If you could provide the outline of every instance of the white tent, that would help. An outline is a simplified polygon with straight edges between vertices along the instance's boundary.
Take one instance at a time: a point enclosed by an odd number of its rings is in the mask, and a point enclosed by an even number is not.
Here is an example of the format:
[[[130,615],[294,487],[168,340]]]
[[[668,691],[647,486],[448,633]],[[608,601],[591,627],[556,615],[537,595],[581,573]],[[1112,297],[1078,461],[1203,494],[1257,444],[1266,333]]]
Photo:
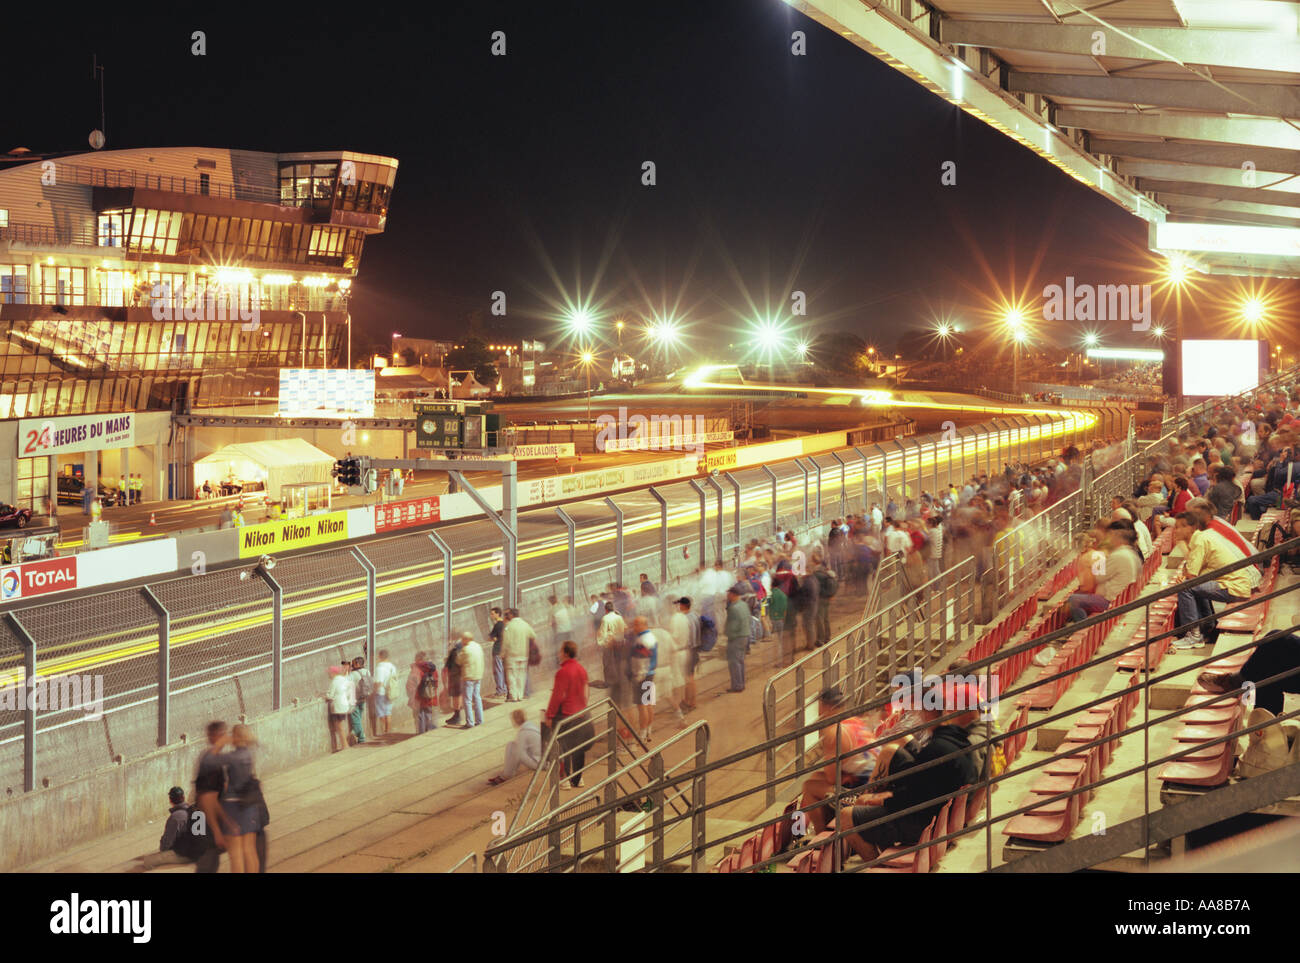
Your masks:
[[[195,485],[200,488],[206,480],[216,490],[220,483],[232,478],[238,483],[264,483],[268,499],[279,499],[282,485],[306,482],[332,482],[331,470],[336,459],[300,438],[238,443],[225,446],[199,459],[195,464]]]

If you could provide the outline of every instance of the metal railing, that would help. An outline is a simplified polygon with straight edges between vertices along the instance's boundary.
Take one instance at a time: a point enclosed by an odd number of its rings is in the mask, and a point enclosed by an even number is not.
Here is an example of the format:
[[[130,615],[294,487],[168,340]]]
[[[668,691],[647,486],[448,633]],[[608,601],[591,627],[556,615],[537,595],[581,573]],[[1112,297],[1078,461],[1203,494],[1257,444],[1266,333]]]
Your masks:
[[[66,593],[54,599],[9,603],[0,622],[0,685],[30,686],[32,679],[77,675],[101,678],[108,725],[90,742],[69,737],[85,716],[79,711],[42,711],[28,728],[21,712],[0,709],[0,789],[29,791],[149,752],[198,731],[211,718],[261,715],[297,701],[322,698],[327,666],[361,653],[373,667],[378,648],[388,646],[399,666],[421,646],[441,657],[455,629],[487,637],[487,607],[502,601],[505,579],[484,574],[501,565],[496,532],[486,535],[481,521],[443,529],[384,537],[355,546],[279,557],[274,571],[257,569],[257,557],[209,570],[201,550],[190,560],[192,574],[111,591]],[[988,429],[961,429],[953,439],[935,435],[840,451],[841,463],[829,456],[722,474],[716,492],[679,482],[654,488],[665,504],[657,511],[631,491],[611,496],[627,510],[614,515],[604,499],[567,504],[574,530],[563,529],[553,506],[519,513],[531,536],[522,540],[519,607],[538,629],[545,656],[558,644],[545,629],[549,594],[581,600],[634,571],[659,572],[664,584],[690,579],[700,561],[733,557],[746,540],[793,528],[805,545],[819,540],[824,517],[840,510],[863,511],[882,482],[914,492],[965,479],[997,462],[1041,455],[1085,438],[1095,430],[1073,418],[1001,419]],[[631,543],[632,533],[661,529],[665,536]]]
[[[529,790],[543,789],[534,796],[550,804],[547,809],[519,814],[507,835],[487,848],[483,860],[483,872],[573,872],[594,868],[607,872],[632,872],[651,862],[661,867],[686,859],[692,872],[699,871],[701,851],[695,841],[703,836],[703,820],[693,820],[692,813],[702,812],[702,800],[693,784],[665,786],[678,773],[707,764],[709,729],[703,721],[691,724],[649,752],[642,744],[642,754],[621,765],[619,752],[628,745],[617,734],[626,721],[612,703],[605,700],[578,716],[563,720],[552,737]],[[561,804],[562,780],[584,779],[572,798]],[[572,765],[576,752],[600,746],[600,755],[578,766]],[[584,733],[593,720],[606,722],[604,732]]]
[[[781,737],[800,730],[817,714],[818,695],[827,688],[838,688],[855,703],[867,700],[885,690],[902,666],[932,665],[972,637],[977,609],[976,598],[978,583],[974,559],[965,559],[934,579],[903,594],[820,648],[813,650],[769,678],[764,688],[763,717],[769,750],[764,761],[769,782],[768,803],[773,802],[778,779],[790,771],[803,768],[810,745],[803,740],[781,743]]]
[[[1026,804],[993,807],[994,789],[1011,779],[1044,769],[1063,758],[1058,753],[1029,763],[1017,757],[999,776],[988,775],[994,749],[1025,743],[1031,733],[1097,709],[1116,714],[1129,693],[1126,688],[1074,703],[1041,719],[1011,725],[980,739],[985,769],[977,778],[949,792],[851,828],[837,829],[812,841],[811,850],[825,850],[832,871],[863,871],[969,837],[983,839],[986,870],[1005,861],[994,853],[993,828],[1001,827],[1004,836],[1010,819],[1065,802],[1076,826],[1084,823],[1080,808],[1097,790],[1126,779],[1143,780],[1142,800],[1138,847],[1126,842],[1113,856],[1139,848],[1150,859],[1152,801],[1149,775],[1155,767],[1179,761],[1300,716],[1300,711],[1279,714],[1267,722],[1230,726],[1227,734],[1175,745],[1164,755],[1152,749],[1152,729],[1208,707],[1238,705],[1243,692],[1299,675],[1300,666],[1258,680],[1243,689],[1205,698],[1158,716],[1151,706],[1151,691],[1232,655],[1244,654],[1257,644],[1247,635],[1241,643],[1194,662],[1157,675],[1152,670],[1132,675],[1130,686],[1142,706],[1139,721],[1128,724],[1128,713],[1114,724],[1094,725],[1097,737],[1082,736],[1071,743],[1065,756],[1084,762],[1079,776],[1067,781],[1070,788],[1033,794]],[[662,814],[654,823],[611,841],[597,842],[556,865],[568,869],[581,859],[596,860],[630,835],[650,835],[640,851],[666,852],[634,868],[652,872],[673,869],[672,860],[681,856],[680,846],[670,858],[659,838],[676,832],[693,840],[693,865],[701,859],[715,863],[724,852],[787,822],[796,823],[790,834],[807,843],[813,834],[804,828],[813,809],[829,806],[832,812],[862,788],[845,789],[843,767],[850,758],[892,743],[901,743],[923,730],[970,716],[968,708],[944,709],[939,719],[891,729],[866,745],[843,746],[840,722],[886,712],[897,700],[897,691],[880,695],[718,760],[697,763],[656,781],[655,789],[666,796],[679,787],[691,794],[692,804],[686,815]],[[1151,667],[1154,653],[1185,628],[1254,609],[1300,591],[1300,583],[1256,597],[1195,622],[1161,631],[1150,610],[1155,602],[1248,565],[1263,563],[1300,545],[1297,539],[1233,564],[1163,589],[1085,620],[1007,648],[962,669],[967,676],[988,679],[993,692],[999,691],[992,672],[1004,660],[1093,630],[1104,631],[1128,615],[1142,613],[1142,637],[1055,673],[1047,672],[1026,683],[1000,690],[1003,705],[1045,684],[1074,678],[1121,655],[1140,653]],[[847,836],[909,816],[927,817],[957,798],[970,807],[971,818],[954,831],[946,821],[924,839],[903,844],[848,867],[840,844]],[[739,830],[731,819],[716,833],[709,833],[708,816],[725,816],[733,806],[773,789],[784,799],[806,778],[832,767],[834,793],[812,806],[795,804],[782,813],[745,821]],[[557,814],[512,840],[512,846],[523,846],[545,834],[562,834],[579,826],[601,825],[635,797],[612,793],[599,810]],[[805,762],[789,772],[755,778],[759,760],[789,744],[814,740],[833,730],[836,750],[825,758]],[[1205,824],[1282,799],[1300,780],[1290,779],[1283,787],[1260,779],[1254,798],[1211,809]],[[887,791],[901,780],[968,754],[968,748],[878,778],[869,785],[872,792]],[[1116,772],[1102,764],[1116,744],[1135,737],[1143,742],[1142,762]],[[770,871],[803,851],[796,849],[764,857],[757,846],[739,871]],[[1087,846],[1106,847],[1106,837],[1093,837],[1086,826],[1073,857],[1081,868],[1097,861]],[[709,792],[709,776],[724,772],[728,791],[716,796]],[[650,751],[651,760],[666,747]]]

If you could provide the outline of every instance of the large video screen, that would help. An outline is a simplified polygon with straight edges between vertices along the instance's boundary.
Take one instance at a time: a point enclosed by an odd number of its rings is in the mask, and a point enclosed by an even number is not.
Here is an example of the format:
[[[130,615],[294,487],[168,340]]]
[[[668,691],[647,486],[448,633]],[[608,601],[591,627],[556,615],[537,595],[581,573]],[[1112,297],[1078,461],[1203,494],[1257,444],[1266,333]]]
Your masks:
[[[1260,380],[1261,358],[1260,342],[1255,340],[1184,340],[1182,344],[1182,396],[1217,396],[1234,394],[1249,390],[1257,386]]]
[[[285,417],[338,417],[345,416],[374,417],[375,403],[375,373],[373,369],[298,369],[281,368],[280,372],[278,414]]]

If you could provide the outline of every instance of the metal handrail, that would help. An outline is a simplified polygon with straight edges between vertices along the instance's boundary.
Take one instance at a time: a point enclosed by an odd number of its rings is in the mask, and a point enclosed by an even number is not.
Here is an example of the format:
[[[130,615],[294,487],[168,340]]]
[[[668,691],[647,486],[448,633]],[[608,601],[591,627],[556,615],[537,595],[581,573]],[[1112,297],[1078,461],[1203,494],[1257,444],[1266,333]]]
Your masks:
[[[1128,612],[1143,608],[1149,609],[1152,602],[1197,584],[1216,579],[1229,572],[1264,561],[1292,550],[1300,543],[1300,539],[1295,539],[1240,561],[1170,587],[1054,632],[1003,650],[990,657],[965,667],[968,674],[978,674],[978,670],[1019,651],[1044,644],[1054,638],[1085,630],[1094,625],[1102,623]],[[672,785],[686,779],[698,780],[715,770],[751,759],[761,753],[765,754],[778,745],[792,741],[800,741],[810,734],[838,723],[847,718],[865,713],[889,703],[889,696],[883,696],[848,710],[804,726],[793,733],[787,733],[703,766],[668,781]],[[1116,697],[1116,693],[1108,693],[1082,706],[1076,706],[1055,716],[1001,733],[989,740],[989,751],[996,744],[1058,719],[1073,715],[1086,708],[1112,700]],[[716,800],[708,804],[708,809],[716,808],[728,802],[747,797],[760,790],[789,782],[798,776],[824,767],[830,760],[824,760],[815,766],[807,768],[789,776],[770,778],[760,786],[750,788],[723,800]],[[1075,675],[1094,665],[1114,658],[1117,652],[1111,651],[1105,656],[1053,676],[1040,677],[1018,689],[1013,688],[1001,696],[1013,695],[1029,690],[1054,679]],[[1195,624],[1268,602],[1275,598],[1300,590],[1300,582],[1298,584],[1251,599],[1240,605],[1227,609],[1219,615],[1209,616]],[[893,732],[871,744],[868,748],[899,740],[901,736],[916,731],[929,725],[938,725],[964,714],[966,710],[948,713],[936,722]],[[1118,739],[1120,735],[1147,729],[1152,725],[1191,711],[1194,706],[1153,721],[1149,717],[1141,726],[1125,729],[1123,733],[1097,740],[1079,749],[1083,751],[1091,746]],[[984,827],[1041,806],[1051,800],[1040,798],[1031,805],[1000,816],[994,821],[990,809],[988,821],[962,833]],[[972,788],[989,787],[1013,775],[1009,770],[998,777],[984,779],[938,800],[940,804],[946,799],[967,792]],[[1121,649],[1120,653],[1142,649],[1149,652],[1153,642],[1173,634],[1176,630],[1172,629]],[[1143,688],[1149,692],[1151,686],[1189,671],[1186,666],[1154,679],[1147,675]],[[722,840],[713,840],[706,845],[711,846],[752,833],[754,826],[730,834]],[[895,819],[900,816],[932,805],[936,800],[932,800],[904,812],[891,814],[889,819]],[[939,759],[908,769],[909,774],[939,764],[944,760]],[[1046,764],[1052,760],[1044,760],[1029,766],[1023,766],[1013,774],[1020,775],[1027,770]],[[836,754],[836,762],[838,770],[850,752]],[[1066,798],[1090,787],[1084,785],[1078,791],[1060,794],[1052,799]],[[886,776],[879,781],[879,785],[888,785],[895,777]],[[1185,752],[1173,754],[1170,759],[1177,758],[1196,750],[1194,746]],[[1148,761],[1139,771],[1165,760]],[[1210,657],[1197,666],[1214,662],[1216,657]],[[1254,645],[1253,640],[1240,648],[1248,648]],[[1109,782],[1121,777],[1113,777],[1097,784]],[[862,752],[864,747],[856,747],[853,752]],[[845,833],[837,833],[835,840],[839,839]],[[920,848],[919,844],[904,853]],[[773,822],[767,819],[761,826]],[[1149,625],[1149,610],[1146,621]],[[620,804],[628,799],[619,799]],[[679,821],[670,819],[666,823]],[[564,828],[562,820],[559,828]],[[860,831],[860,826],[853,831]]]

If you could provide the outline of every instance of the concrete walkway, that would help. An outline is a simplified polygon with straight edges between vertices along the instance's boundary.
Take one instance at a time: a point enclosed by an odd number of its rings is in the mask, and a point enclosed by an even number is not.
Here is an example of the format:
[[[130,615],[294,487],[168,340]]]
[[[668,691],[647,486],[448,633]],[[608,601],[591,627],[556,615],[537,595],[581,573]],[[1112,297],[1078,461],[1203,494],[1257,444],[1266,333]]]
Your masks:
[[[481,853],[492,840],[494,814],[502,812],[508,826],[528,785],[531,772],[522,772],[503,785],[490,788],[485,781],[500,771],[506,744],[515,737],[508,705],[501,699],[485,700],[484,724],[471,730],[446,726],[438,715],[439,729],[416,737],[410,711],[395,709],[395,733],[264,778],[263,788],[270,813],[268,860],[270,872],[446,872],[471,852]],[[725,694],[729,683],[723,639],[706,655],[698,673],[697,710],[687,716],[688,723],[704,718],[710,725],[710,759],[754,745],[763,732],[762,699],[765,681],[776,671],[777,644],[773,639],[756,644],[747,661],[747,684],[744,693]],[[158,786],[158,818],[150,824],[108,836],[23,868],[25,872],[129,872],[137,857],[156,851],[167,811],[166,786]],[[864,598],[845,589],[832,601],[832,636],[861,620]],[[544,684],[521,705],[530,719],[537,719],[548,703],[550,687]],[[655,742],[661,742],[679,730],[674,713],[663,712],[655,721]],[[766,805],[760,795],[736,817],[756,818]],[[189,866],[168,866],[152,872],[194,872]],[[604,698],[605,689],[592,687],[591,702]],[[229,871],[223,855],[221,872]]]

